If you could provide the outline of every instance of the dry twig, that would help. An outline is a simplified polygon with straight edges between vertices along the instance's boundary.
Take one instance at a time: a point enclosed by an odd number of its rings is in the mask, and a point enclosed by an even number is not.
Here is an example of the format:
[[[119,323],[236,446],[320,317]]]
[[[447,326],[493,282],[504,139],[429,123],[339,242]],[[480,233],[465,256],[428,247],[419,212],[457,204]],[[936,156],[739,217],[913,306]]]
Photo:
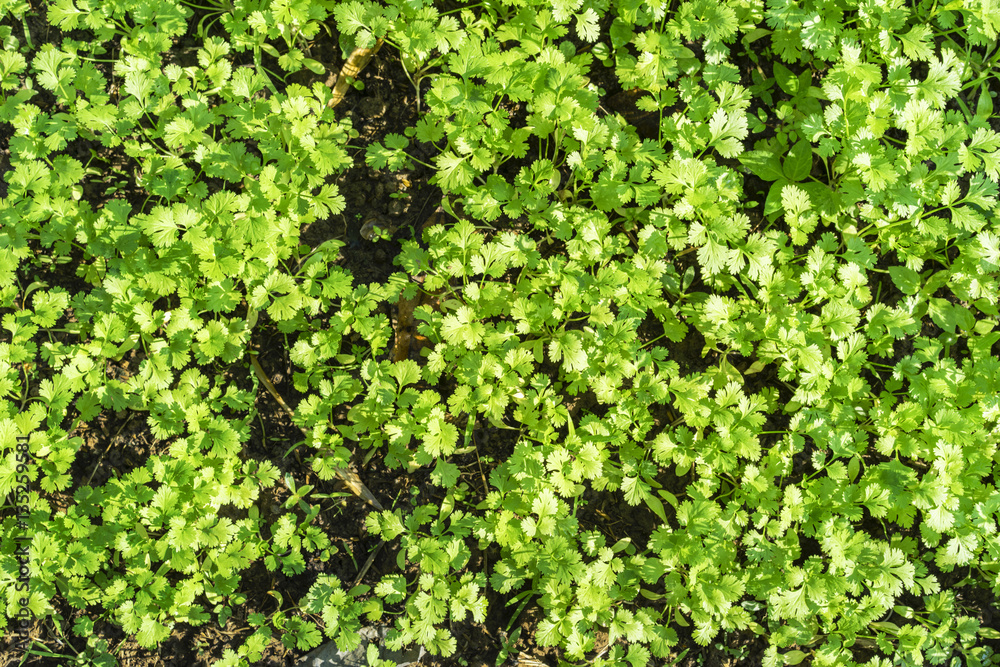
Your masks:
[[[357,474],[345,468],[335,467],[334,472],[347,486],[352,492],[380,511],[384,509],[379,502],[361,480]],[[294,422],[294,412],[279,394],[260,365],[255,356],[249,355],[255,372],[269,392]],[[306,429],[299,427],[302,432],[308,437],[309,433]]]

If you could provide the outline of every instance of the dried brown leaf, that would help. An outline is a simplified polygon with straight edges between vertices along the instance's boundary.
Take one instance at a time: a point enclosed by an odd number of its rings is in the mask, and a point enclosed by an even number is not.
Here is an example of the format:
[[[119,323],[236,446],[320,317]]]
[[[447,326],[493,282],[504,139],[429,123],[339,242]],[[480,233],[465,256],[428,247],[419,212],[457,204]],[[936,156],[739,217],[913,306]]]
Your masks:
[[[356,48],[350,55],[343,65],[333,88],[333,96],[326,106],[333,107],[341,102],[352,82],[369,63],[382,46],[383,40],[379,39],[373,48]]]

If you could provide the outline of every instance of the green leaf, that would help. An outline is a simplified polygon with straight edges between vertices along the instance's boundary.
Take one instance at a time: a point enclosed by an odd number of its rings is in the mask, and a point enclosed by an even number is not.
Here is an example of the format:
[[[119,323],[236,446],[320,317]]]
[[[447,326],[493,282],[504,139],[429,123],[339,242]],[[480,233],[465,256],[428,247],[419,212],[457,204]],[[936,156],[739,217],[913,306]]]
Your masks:
[[[305,58],[302,60],[302,64],[311,71],[318,75],[322,75],[325,74],[326,70],[325,66],[313,59],[309,58]]]
[[[928,304],[928,313],[936,325],[949,334],[954,334],[957,328],[963,331],[971,331],[975,325],[975,318],[968,309],[958,304],[953,304],[942,298],[931,298]]]
[[[921,279],[919,274],[915,271],[907,267],[901,266],[893,266],[888,269],[891,279],[898,289],[905,294],[910,295],[916,294],[920,289]]]
[[[409,156],[404,152],[409,144],[409,139],[402,135],[389,133],[385,138],[384,145],[376,143],[369,145],[367,149],[366,161],[368,165],[375,169],[382,169],[387,167],[394,170],[402,169],[409,165]]]
[[[550,358],[554,361],[562,360],[566,369],[571,372],[587,370],[588,364],[588,356],[582,345],[582,341],[576,332],[564,332],[550,342],[549,349]]]
[[[471,308],[463,305],[457,309],[455,313],[445,316],[441,328],[441,334],[448,343],[455,345],[464,345],[467,349],[472,350],[480,343],[485,332],[485,327]]]
[[[166,626],[149,617],[142,618],[140,630],[136,634],[136,640],[139,645],[145,648],[151,648],[155,647],[170,635],[171,630]]]
[[[779,62],[773,62],[773,72],[776,82],[783,92],[792,97],[796,97],[799,92],[798,87],[798,77],[790,70]]]
[[[666,525],[667,521],[664,507],[662,503],[659,499],[652,495],[647,494],[644,498],[646,504]]]
[[[795,182],[805,180],[810,174],[812,167],[812,148],[810,142],[801,140],[794,145],[785,159],[783,165],[783,173],[790,181]]]
[[[934,46],[929,38],[931,38],[933,34],[931,26],[925,23],[916,23],[907,33],[896,35],[900,41],[903,52],[908,59],[926,61],[932,57],[934,53]]]
[[[431,457],[449,456],[454,452],[459,436],[458,429],[453,424],[447,423],[442,414],[431,418],[428,423],[427,431],[423,438],[423,450]]]
[[[398,509],[396,512],[383,511],[378,513],[371,513],[365,518],[366,527],[369,531],[373,532],[381,536],[384,540],[389,541],[393,540],[405,531]]]
[[[755,150],[741,154],[738,159],[741,163],[753,173],[760,178],[766,181],[776,181],[783,177],[782,165],[779,156],[769,151]]]
[[[414,136],[419,142],[428,143],[434,143],[441,140],[445,134],[445,129],[442,123],[436,122],[432,117],[424,116],[417,121],[414,130]]]
[[[984,86],[981,90],[979,99],[977,103],[975,116],[984,120],[989,119],[993,114],[994,107],[991,92],[987,86]]]
[[[453,151],[447,151],[433,158],[437,168],[437,173],[433,179],[447,190],[454,190],[471,184],[473,179],[477,175],[475,170],[469,163],[467,159],[457,156]]]
[[[595,42],[600,35],[599,24],[600,17],[593,8],[588,8],[583,12],[576,15],[577,23],[576,31],[579,38],[587,42]]]
[[[617,50],[631,41],[634,34],[633,29],[633,23],[624,20],[619,16],[614,19],[609,31],[612,47]]]
[[[710,139],[708,144],[714,147],[719,154],[726,158],[735,158],[743,152],[742,140],[748,136],[748,122],[745,112],[739,110],[728,112],[720,107],[713,115],[709,122]]]
[[[807,654],[799,650],[794,650],[787,653],[783,654],[783,661],[785,665],[799,665],[807,656]]]
[[[407,385],[417,382],[420,378],[420,372],[419,367],[415,361],[407,359],[399,362],[394,362],[390,372],[397,381],[400,390]]]
[[[149,95],[152,90],[153,85],[153,81],[149,73],[134,70],[126,73],[123,87],[126,93],[135,97],[139,101],[141,108],[145,108],[147,104]]]
[[[227,278],[220,282],[214,282],[208,285],[206,292],[206,304],[210,310],[217,313],[224,312],[230,312],[240,303],[241,295],[235,289],[231,279]]]
[[[453,463],[439,459],[436,464],[434,469],[431,474],[431,480],[437,485],[446,489],[454,487],[457,483],[460,473],[458,466]]]

